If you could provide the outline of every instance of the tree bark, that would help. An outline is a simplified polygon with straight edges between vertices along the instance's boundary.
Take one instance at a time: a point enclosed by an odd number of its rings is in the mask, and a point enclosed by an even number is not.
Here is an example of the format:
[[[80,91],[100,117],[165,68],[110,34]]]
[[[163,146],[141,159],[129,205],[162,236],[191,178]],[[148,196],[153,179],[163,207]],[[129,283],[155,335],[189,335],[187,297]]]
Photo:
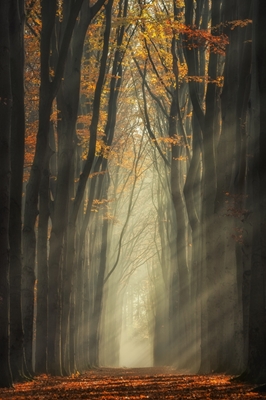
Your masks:
[[[68,219],[68,203],[69,193],[70,175],[75,143],[75,128],[78,111],[80,84],[80,77],[81,63],[84,40],[88,25],[88,20],[87,15],[89,11],[87,4],[84,3],[81,16],[74,30],[71,46],[66,65],[65,76],[58,93],[57,100],[59,121],[58,124],[59,153],[58,158],[58,169],[52,223],[52,229],[50,239],[49,268],[49,289],[48,302],[49,306],[48,317],[48,369],[52,374],[59,361],[54,358],[57,353],[54,348],[58,315],[59,311],[59,296],[58,288],[60,285],[60,267],[62,258],[63,240],[67,225]],[[62,331],[63,339],[63,343],[66,345],[67,326],[63,321],[64,326]],[[71,12],[71,7],[69,10],[65,9],[66,13]],[[69,279],[69,270],[65,279]],[[63,311],[68,306],[63,304]]]
[[[47,302],[48,292],[48,229],[50,213],[49,204],[50,199],[49,186],[49,177],[50,177],[48,164],[49,162],[47,159],[46,163],[46,167],[43,172],[40,188],[40,194],[39,209],[40,211],[38,229],[37,277],[37,306],[36,329],[36,342],[35,365],[35,373],[47,373],[47,332],[48,306]]]
[[[9,25],[9,12],[10,2],[7,0],[0,1],[0,68],[1,72],[0,77],[0,124],[1,128],[0,133],[0,361],[0,387],[10,387],[12,384],[12,379],[9,361],[9,272],[10,264],[9,241],[9,222],[10,202],[11,158],[10,144],[11,132],[11,108],[12,102],[10,64],[10,48]]]
[[[94,162],[97,136],[97,131],[100,114],[100,104],[103,84],[104,84],[108,54],[109,44],[109,40],[111,29],[111,17],[113,0],[110,0],[106,6],[106,24],[104,36],[103,52],[102,55],[98,80],[96,86],[93,107],[93,113],[90,128],[90,134],[88,155],[84,165],[82,173],[81,173],[75,197],[70,214],[68,227],[67,240],[67,254],[66,258],[67,266],[67,271],[66,278],[64,282],[65,288],[65,294],[64,301],[65,313],[63,317],[63,332],[66,328],[66,325],[69,318],[71,290],[73,283],[73,268],[75,260],[75,245],[76,223],[81,203],[85,192],[86,184]]]
[[[23,333],[22,322],[21,290],[22,268],[21,230],[22,228],[22,202],[23,180],[24,154],[25,123],[24,100],[24,0],[17,1],[13,0],[10,3],[10,41],[11,51],[10,55],[11,73],[12,99],[13,99],[11,121],[11,166],[12,174],[11,178],[10,209],[9,237],[10,243],[10,344],[10,361],[12,373],[14,381],[21,380],[26,372],[24,368]]]
[[[26,191],[25,212],[24,217],[23,240],[24,262],[22,276],[22,281],[23,295],[22,299],[23,315],[23,324],[25,335],[25,343],[26,361],[28,369],[32,374],[32,350],[34,295],[35,273],[35,259],[36,245],[35,224],[38,213],[38,196],[42,173],[44,167],[45,157],[47,156],[49,135],[51,109],[53,101],[59,89],[64,70],[64,67],[72,34],[80,8],[82,4],[83,0],[77,0],[73,5],[64,34],[53,81],[51,81],[49,66],[52,33],[54,28],[57,2],[53,0],[42,1],[42,9],[41,51],[41,79],[39,109],[39,124],[35,154]]]
[[[104,215],[104,210],[102,210],[101,214],[103,220],[102,223],[101,248],[100,246],[99,265],[98,270],[96,274],[96,282],[95,295],[93,305],[92,320],[90,321],[89,338],[89,365],[94,367],[99,365],[99,354],[100,332],[100,323],[102,311],[103,301],[103,294],[104,280],[106,268],[107,258],[108,227],[108,219]],[[108,176],[105,176],[105,182],[101,185],[102,189],[101,198],[103,199],[107,199],[108,189],[109,184],[108,180]]]
[[[186,211],[181,177],[182,171],[182,163],[179,159],[182,155],[182,147],[180,143],[172,143],[171,177],[170,181],[171,185],[171,192],[176,221],[176,249],[177,253],[174,262],[172,259],[172,278],[170,278],[169,308],[171,313],[170,316],[170,346],[174,364],[178,364],[181,368],[186,366],[186,356],[182,351],[183,348],[188,348],[188,344],[191,338],[190,303],[189,280],[187,258],[186,250],[187,246],[186,235]],[[173,35],[171,48],[173,71],[175,78],[175,88],[173,91],[173,96],[170,109],[169,122],[169,136],[174,142],[177,138],[177,125],[181,132],[184,130],[180,111],[178,91],[179,90],[178,69],[178,62],[176,54],[176,40]]]
[[[253,38],[255,51],[255,74],[257,81],[260,105],[259,132],[258,131],[259,144],[254,155],[253,166],[254,198],[254,206],[255,222],[253,230],[253,244],[252,257],[251,280],[250,312],[249,325],[249,347],[247,377],[252,380],[261,383],[266,381],[266,362],[264,357],[266,349],[265,297],[266,245],[265,239],[266,231],[266,171],[265,155],[266,147],[266,79],[265,75],[266,61],[266,35],[264,27],[266,22],[265,5],[263,1],[258,0],[254,2],[254,34]]]

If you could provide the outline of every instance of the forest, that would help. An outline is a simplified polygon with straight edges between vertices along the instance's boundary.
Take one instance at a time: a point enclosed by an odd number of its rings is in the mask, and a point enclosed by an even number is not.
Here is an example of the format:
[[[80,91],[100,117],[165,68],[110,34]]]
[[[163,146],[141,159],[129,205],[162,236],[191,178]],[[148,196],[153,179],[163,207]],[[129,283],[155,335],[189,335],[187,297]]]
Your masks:
[[[266,28],[266,3],[261,0],[0,0],[0,388],[11,387],[14,382],[24,382],[42,374],[54,376],[72,376],[99,367],[170,367],[193,374],[227,373],[239,376],[247,382],[266,383]]]

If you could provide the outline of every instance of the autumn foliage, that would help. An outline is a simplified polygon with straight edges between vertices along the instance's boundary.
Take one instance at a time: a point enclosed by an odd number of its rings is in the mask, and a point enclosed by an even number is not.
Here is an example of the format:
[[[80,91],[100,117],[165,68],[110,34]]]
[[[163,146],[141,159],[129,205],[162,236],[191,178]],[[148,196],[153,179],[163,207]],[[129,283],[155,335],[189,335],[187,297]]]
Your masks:
[[[116,369],[100,368],[81,375],[73,375],[70,377],[53,377],[45,375],[41,375],[34,381],[21,384],[15,384],[13,389],[2,390],[0,397],[1,400],[8,399],[16,400],[29,399],[35,400],[46,399],[92,399],[112,400],[117,399],[175,399],[173,400],[200,399],[204,400],[213,399],[239,399],[243,400],[248,399],[264,399],[265,395],[253,391],[254,385],[239,383],[232,381],[232,376],[227,376],[218,374],[208,375],[187,375],[178,374],[175,370],[166,368]]]

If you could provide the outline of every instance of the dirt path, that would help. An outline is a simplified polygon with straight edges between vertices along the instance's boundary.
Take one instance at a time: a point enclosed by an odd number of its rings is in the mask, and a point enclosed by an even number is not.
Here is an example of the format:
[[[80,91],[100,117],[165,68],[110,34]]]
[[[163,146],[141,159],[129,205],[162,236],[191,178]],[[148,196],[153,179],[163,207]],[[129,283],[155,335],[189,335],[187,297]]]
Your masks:
[[[230,376],[220,375],[210,375],[206,376],[198,375],[182,375],[171,369],[161,368],[120,369],[112,369],[104,368],[91,371],[83,375],[68,377],[52,377],[44,375],[37,377],[34,381],[21,384],[15,384],[13,389],[0,389],[0,399],[25,400],[31,399],[36,400],[52,399],[53,400],[69,399],[73,400],[84,399],[100,399],[104,400],[123,399],[148,399],[152,400],[159,399],[173,399],[177,400],[194,399],[224,399],[237,399],[241,400],[250,399],[266,399],[266,394],[259,394],[251,391],[252,386],[246,384],[230,382]]]

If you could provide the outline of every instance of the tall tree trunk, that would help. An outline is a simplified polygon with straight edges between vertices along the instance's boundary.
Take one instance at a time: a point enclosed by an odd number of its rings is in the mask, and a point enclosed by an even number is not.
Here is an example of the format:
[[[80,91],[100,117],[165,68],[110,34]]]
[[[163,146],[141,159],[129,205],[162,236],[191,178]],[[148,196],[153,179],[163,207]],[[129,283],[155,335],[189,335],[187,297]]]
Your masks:
[[[24,101],[24,0],[17,1],[13,0],[10,3],[10,41],[11,51],[10,55],[11,71],[12,98],[11,135],[11,168],[12,172],[11,181],[10,204],[10,220],[9,229],[10,251],[10,352],[10,361],[13,378],[15,381],[21,379],[26,372],[23,369],[24,362],[23,339],[22,317],[21,296],[22,263],[21,252],[22,207],[24,153],[25,124]]]
[[[215,148],[217,137],[214,135],[218,133],[217,119],[218,93],[215,83],[209,82],[207,86],[206,99],[206,112],[202,129],[203,139],[203,175],[202,198],[202,237],[203,241],[202,288],[202,333],[201,356],[201,372],[210,372],[211,368],[215,369],[217,366],[217,346],[219,338],[218,325],[216,318],[217,306],[219,303],[219,297],[217,281],[216,261],[214,251],[214,247],[216,228],[214,216],[214,209],[216,189],[216,150]],[[216,81],[218,74],[218,55],[211,52],[209,61],[208,72],[210,79]],[[212,14],[212,25],[217,27],[220,22],[220,1],[212,2],[211,16]]]
[[[186,203],[186,208],[188,213],[188,217],[192,233],[192,249],[191,272],[191,316],[192,336],[190,365],[192,370],[198,370],[200,361],[200,355],[199,351],[200,347],[200,314],[201,312],[199,295],[200,283],[199,281],[201,265],[201,237],[200,233],[201,227],[201,211],[199,205],[201,174],[200,168],[201,154],[201,134],[199,125],[195,116],[193,116],[193,122],[192,127],[193,133],[193,155],[189,167],[184,188],[184,195]]]
[[[250,201],[249,196],[253,194],[249,192],[250,185],[247,181],[247,157],[248,151],[247,147],[248,137],[248,106],[250,98],[251,83],[252,35],[252,25],[249,24],[245,27],[238,29],[239,63],[239,81],[237,97],[236,116],[236,157],[235,188],[236,202],[235,206],[237,210],[236,227],[236,232],[239,232],[240,240],[236,240],[236,278],[237,290],[235,312],[234,348],[235,352],[231,368],[232,372],[237,373],[242,372],[246,364],[245,344],[246,340],[245,334],[246,330],[243,329],[244,319],[244,315],[247,315],[248,311],[244,309],[243,298],[243,287],[244,275],[246,271],[250,271],[251,266],[250,262],[251,256],[251,226],[248,218],[249,214],[248,212]],[[252,5],[249,0],[238,2],[238,19],[245,20],[252,18]]]
[[[23,252],[24,256],[22,280],[22,288],[23,326],[25,334],[25,343],[26,363],[30,373],[33,373],[32,364],[32,349],[33,327],[34,294],[35,274],[35,257],[36,245],[35,224],[38,213],[38,199],[39,187],[46,154],[48,147],[48,135],[50,123],[50,117],[53,98],[51,91],[51,87],[49,67],[50,47],[50,41],[54,25],[54,21],[56,9],[56,2],[52,0],[47,2],[42,2],[42,20],[41,43],[41,80],[39,110],[39,128],[37,136],[37,142],[33,164],[26,190],[26,195],[23,234]]]
[[[54,216],[52,220],[52,228],[50,240],[49,269],[49,302],[48,335],[49,339],[48,356],[48,361],[49,371],[52,372],[55,367],[56,363],[54,358],[56,353],[54,348],[55,344],[56,326],[56,320],[58,316],[59,308],[58,288],[60,276],[59,271],[62,258],[63,240],[67,225],[68,215],[68,206],[70,175],[71,167],[73,160],[75,137],[75,128],[77,117],[79,100],[80,78],[81,61],[83,45],[87,28],[87,23],[81,18],[74,31],[73,37],[73,41],[67,62],[65,77],[58,94],[58,107],[60,123],[59,136],[59,146],[58,169],[55,198],[54,203]],[[62,332],[63,336],[67,334],[67,328],[65,325]],[[70,270],[66,274],[66,279],[70,279]],[[85,15],[88,10],[84,10],[83,16]],[[66,344],[65,336],[62,342]],[[67,303],[62,305],[67,308]]]
[[[237,244],[237,264],[239,293],[242,301],[243,348],[243,366],[247,365],[248,322],[249,316],[250,276],[251,267],[252,225],[250,222],[250,211],[252,207],[252,182],[249,165],[249,161],[247,155],[252,151],[250,148],[250,137],[249,132],[250,128],[249,109],[251,94],[251,65],[252,47],[250,38],[252,37],[252,26],[245,28],[245,36],[241,39],[244,41],[241,61],[240,88],[238,95],[238,114],[240,117],[238,128],[238,132],[241,143],[239,147],[240,157],[239,169],[238,180],[238,190],[240,194],[240,204],[239,204],[241,219],[238,223],[238,227],[243,235],[243,240]],[[247,5],[252,8],[250,4]]]
[[[47,329],[48,307],[47,301],[48,291],[48,228],[50,212],[49,207],[50,194],[49,191],[49,174],[48,161],[47,159],[46,166],[43,172],[40,188],[40,198],[39,207],[40,213],[39,217],[38,232],[37,275],[37,306],[36,329],[36,342],[35,365],[35,373],[47,373]]]
[[[200,167],[200,163],[202,159],[202,129],[204,129],[203,122],[204,117],[202,112],[205,99],[205,94],[206,84],[203,82],[193,82],[193,77],[189,85],[191,101],[194,108],[191,127],[193,136],[192,141],[192,157],[189,165],[184,189],[184,193],[189,222],[192,233],[192,249],[191,272],[191,298],[192,320],[192,332],[193,336],[192,343],[192,354],[191,359],[192,364],[192,369],[198,370],[200,362],[201,300],[201,283],[202,253],[201,249],[202,239],[201,231],[202,215],[202,202],[201,195],[202,175]],[[199,29],[207,30],[209,21],[209,9],[210,5],[209,1],[203,0],[197,0],[197,7],[195,13],[193,11],[193,3],[189,0],[186,3],[186,23]],[[189,75],[196,76],[205,76],[207,59],[206,54],[206,48],[199,46],[189,49],[185,47],[184,51],[187,60],[189,71]]]
[[[255,74],[258,87],[260,106],[259,133],[259,145],[256,149],[253,160],[254,204],[254,218],[253,241],[251,279],[250,313],[249,322],[249,335],[248,372],[248,378],[258,382],[265,382],[266,378],[265,344],[266,340],[265,307],[266,248],[266,166],[265,162],[266,142],[266,79],[265,75],[266,61],[266,34],[264,29],[266,22],[265,3],[261,0],[254,1],[254,31],[253,40],[255,52]]]
[[[166,366],[168,361],[167,358],[166,346],[168,346],[167,339],[168,336],[167,331],[167,322],[168,306],[167,308],[168,300],[166,294],[167,289],[163,280],[161,267],[155,276],[155,301],[154,330],[153,357],[155,366]],[[163,269],[166,266],[162,266]]]
[[[99,75],[96,86],[93,107],[93,113],[90,128],[90,134],[88,155],[84,165],[83,170],[80,176],[76,193],[69,219],[67,239],[67,254],[66,258],[68,275],[67,273],[67,279],[64,283],[65,287],[64,307],[66,312],[63,318],[63,331],[64,331],[69,320],[71,290],[73,283],[73,268],[75,260],[75,246],[76,222],[84,194],[88,178],[92,168],[95,156],[98,123],[100,115],[100,106],[102,90],[105,77],[109,45],[109,40],[111,29],[111,20],[113,0],[110,0],[105,7],[106,11],[106,23],[104,35],[103,51],[101,59]]]
[[[10,160],[11,156],[10,148],[11,126],[11,105],[12,103],[10,65],[10,49],[9,26],[9,12],[10,2],[7,0],[0,1],[0,68],[1,72],[0,77],[0,173],[0,361],[0,387],[8,387],[12,385],[12,380],[9,361],[9,269],[10,265],[9,244],[9,223],[11,166]]]
[[[177,52],[176,45],[177,45],[175,37],[173,35],[171,47],[172,63],[172,68],[175,78],[175,87],[173,94],[170,110],[169,121],[169,136],[174,142],[172,146],[171,175],[170,184],[171,182],[171,192],[176,221],[176,257],[174,262],[172,259],[172,278],[170,284],[170,304],[171,316],[170,339],[172,348],[173,363],[178,364],[181,368],[186,366],[187,359],[183,349],[189,347],[189,342],[191,338],[191,317],[189,280],[187,256],[187,241],[186,237],[187,231],[187,217],[183,192],[182,173],[182,165],[180,160],[183,150],[180,143],[175,143],[178,131],[183,133],[183,139],[185,135],[179,104],[179,82],[178,61],[176,53]],[[175,16],[178,15],[176,6],[174,4]]]
[[[103,294],[104,280],[106,268],[107,258],[107,251],[108,229],[108,219],[104,217],[104,210],[102,213],[103,222],[102,223],[102,233],[100,255],[99,265],[96,282],[95,296],[93,304],[92,320],[90,321],[89,338],[89,364],[92,366],[99,366],[99,354],[100,332],[100,323],[102,311],[103,301]],[[107,199],[108,188],[109,184],[106,181],[103,188],[102,199]]]
[[[26,191],[25,209],[23,235],[23,244],[24,260],[22,276],[22,285],[23,295],[22,299],[23,319],[23,324],[25,336],[25,343],[26,361],[29,371],[32,372],[32,349],[33,327],[34,292],[35,276],[35,260],[36,244],[35,225],[38,212],[38,198],[39,190],[43,168],[48,149],[50,119],[52,104],[60,86],[72,34],[83,0],[77,0],[72,6],[62,41],[57,64],[53,80],[51,81],[50,69],[49,66],[52,34],[54,29],[57,4],[57,0],[48,0],[41,3],[42,28],[41,33],[41,78],[39,108],[39,124],[35,154]],[[97,2],[94,6],[98,5]]]

